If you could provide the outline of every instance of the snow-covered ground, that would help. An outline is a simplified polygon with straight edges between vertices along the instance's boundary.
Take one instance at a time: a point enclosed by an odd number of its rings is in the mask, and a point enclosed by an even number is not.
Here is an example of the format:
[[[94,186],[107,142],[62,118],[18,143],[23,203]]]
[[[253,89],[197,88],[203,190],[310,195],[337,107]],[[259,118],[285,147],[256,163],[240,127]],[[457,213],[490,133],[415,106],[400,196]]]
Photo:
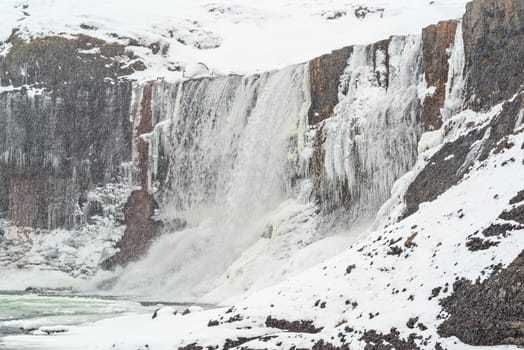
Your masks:
[[[0,41],[6,40],[15,28],[20,29],[19,34],[29,37],[58,34],[63,35],[84,34],[108,40],[129,43],[130,38],[136,40],[130,47],[138,57],[143,58],[149,68],[145,73],[137,74],[136,78],[148,79],[160,77],[179,79],[182,75],[193,76],[208,74],[206,67],[213,73],[243,73],[270,70],[301,62],[342,47],[355,44],[366,44],[397,34],[418,34],[422,27],[444,19],[458,18],[463,14],[466,0],[268,0],[259,2],[232,0],[145,0],[84,0],[80,1],[60,0],[3,0],[0,6]],[[161,51],[155,55],[148,47],[152,44],[157,44]],[[0,54],[9,48],[0,46]]]

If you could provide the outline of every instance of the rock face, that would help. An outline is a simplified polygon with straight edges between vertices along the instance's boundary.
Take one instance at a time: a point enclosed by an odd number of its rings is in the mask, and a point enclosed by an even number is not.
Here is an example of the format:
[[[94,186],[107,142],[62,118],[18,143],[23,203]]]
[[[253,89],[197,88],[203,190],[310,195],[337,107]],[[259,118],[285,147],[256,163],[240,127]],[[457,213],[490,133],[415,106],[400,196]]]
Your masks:
[[[423,125],[425,131],[435,130],[440,128],[442,124],[441,108],[443,107],[446,93],[446,84],[448,77],[449,64],[448,63],[448,50],[454,43],[455,32],[457,28],[457,21],[444,21],[437,24],[424,28],[422,32],[423,65],[425,74],[425,78],[428,85],[435,87],[434,93],[424,98],[422,114],[421,116]]]
[[[49,228],[70,227],[82,223],[83,210],[87,210],[87,199],[81,196],[96,187],[126,177],[124,163],[131,161],[131,140],[129,112],[131,85],[125,82],[113,85],[95,81],[85,83],[81,86],[66,86],[61,89],[34,95],[25,90],[0,93],[0,129],[5,131],[0,136],[0,213],[22,226]]]
[[[451,316],[439,326],[439,334],[445,337],[455,336],[465,343],[473,345],[511,345],[524,346],[524,251],[505,269],[494,273],[486,280],[481,283],[464,280],[457,281],[453,287],[453,294],[441,301],[443,308]]]
[[[521,64],[515,64],[521,62],[524,55],[524,2],[511,0],[478,0],[467,3],[466,13],[463,18],[463,34],[465,47],[466,71],[466,101],[468,106],[475,110],[485,110],[504,99],[509,99],[521,85],[524,80],[524,71]]]
[[[152,241],[157,235],[159,227],[159,223],[153,220],[152,217],[158,206],[151,193],[145,190],[133,191],[126,204],[125,209],[125,220],[126,228],[123,237],[116,245],[119,250],[117,254],[104,261],[101,265],[107,269],[111,269],[119,265],[123,266],[142,257],[147,251]]]
[[[347,65],[347,61],[353,51],[353,47],[347,47],[333,52],[314,59],[309,62],[311,98],[311,104],[308,115],[308,124],[314,125],[331,116],[334,108],[338,102],[338,94],[340,81],[340,77]]]

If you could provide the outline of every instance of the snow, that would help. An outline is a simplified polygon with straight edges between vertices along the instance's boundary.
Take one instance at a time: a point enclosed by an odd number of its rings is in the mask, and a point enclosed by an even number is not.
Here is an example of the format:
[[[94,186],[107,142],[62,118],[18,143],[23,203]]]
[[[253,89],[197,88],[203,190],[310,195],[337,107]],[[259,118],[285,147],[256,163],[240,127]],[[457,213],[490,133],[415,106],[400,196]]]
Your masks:
[[[68,36],[84,34],[111,41],[126,42],[127,38],[136,39],[141,46],[130,46],[137,56],[145,60],[149,71],[135,74],[137,79],[153,79],[157,77],[180,79],[181,73],[174,68],[202,62],[213,72],[226,74],[264,71],[299,63],[341,47],[356,44],[365,44],[383,39],[393,34],[416,34],[423,27],[443,19],[457,18],[463,14],[466,0],[438,0],[434,1],[418,0],[366,0],[358,1],[336,0],[271,0],[260,2],[252,2],[236,0],[219,0],[211,2],[207,0],[151,0],[147,1],[131,0],[89,0],[81,1],[59,0],[3,0],[0,13],[0,41],[6,40],[15,28],[20,29],[19,34],[28,37],[56,34]],[[154,55],[147,47],[154,43],[159,43],[161,48],[169,46],[168,52]],[[359,18],[356,13],[361,7],[370,8],[365,18]],[[0,48],[0,55],[10,48]],[[120,39],[114,38],[114,32]]]
[[[443,136],[443,131],[442,129],[438,129],[438,130],[426,132],[427,133],[422,134],[418,144],[418,153],[420,154],[431,148],[435,147],[440,144],[443,140],[444,134]]]

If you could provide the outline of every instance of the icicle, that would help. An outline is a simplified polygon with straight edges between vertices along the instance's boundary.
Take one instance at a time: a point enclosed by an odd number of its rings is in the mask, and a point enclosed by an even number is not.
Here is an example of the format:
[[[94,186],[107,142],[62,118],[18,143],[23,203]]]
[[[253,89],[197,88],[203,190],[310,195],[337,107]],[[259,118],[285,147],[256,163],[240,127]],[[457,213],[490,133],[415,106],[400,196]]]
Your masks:
[[[454,43],[448,63],[449,63],[448,78],[446,85],[444,107],[442,111],[442,114],[445,120],[458,113],[462,110],[464,95],[464,73],[465,61],[464,46],[462,28],[462,23],[460,22],[457,26]]]
[[[364,46],[356,46],[342,77],[339,93],[339,103],[335,109],[335,116],[325,121],[324,129],[326,140],[323,147],[325,153],[324,166],[324,177],[321,182],[321,195],[324,207],[330,210],[341,208],[349,208],[349,215],[344,214],[346,224],[371,218],[382,204],[389,196],[394,181],[411,167],[416,158],[417,141],[421,131],[417,119],[419,105],[417,87],[422,80],[420,68],[421,53],[419,36],[392,37],[386,52],[380,49]]]

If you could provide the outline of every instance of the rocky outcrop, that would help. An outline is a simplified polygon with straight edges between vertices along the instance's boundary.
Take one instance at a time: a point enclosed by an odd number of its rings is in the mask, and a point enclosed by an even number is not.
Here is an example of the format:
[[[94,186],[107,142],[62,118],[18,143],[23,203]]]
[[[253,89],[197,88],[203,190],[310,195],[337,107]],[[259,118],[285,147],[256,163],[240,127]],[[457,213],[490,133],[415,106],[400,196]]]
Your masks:
[[[488,125],[471,130],[468,134],[459,137],[455,140],[445,144],[429,159],[427,164],[410,185],[404,196],[406,208],[402,218],[409,216],[416,211],[421,203],[432,201],[451,187],[459,182],[476,160],[483,160],[503,141],[504,137],[513,133],[518,118],[521,110],[524,97],[524,93],[520,93],[513,101],[505,103],[502,110]]]
[[[454,283],[452,295],[441,301],[443,308],[450,316],[439,326],[439,334],[445,337],[456,336],[464,343],[472,345],[511,345],[524,346],[524,250],[507,268],[496,272],[483,282],[473,282],[463,279]]]
[[[465,91],[467,105],[475,110],[486,110],[502,100],[511,98],[524,82],[524,70],[521,63],[524,56],[524,2],[511,0],[477,0],[468,3],[463,20],[463,34],[465,49],[465,55],[466,87]]]
[[[123,237],[115,246],[119,249],[118,253],[103,262],[102,265],[105,269],[111,269],[119,265],[122,266],[138,259],[146,253],[152,241],[157,235],[160,223],[152,219],[154,213],[158,206],[152,195],[146,190],[141,190],[133,191],[125,206],[125,220],[126,228]]]
[[[429,26],[423,29],[422,34],[423,66],[425,74],[425,78],[428,85],[434,87],[435,91],[430,95],[425,97],[422,106],[421,120],[425,131],[435,130],[440,128],[442,124],[441,108],[443,108],[446,94],[446,84],[448,77],[448,71],[449,67],[448,60],[449,59],[448,50],[453,44],[458,22],[454,20],[439,22],[438,24]]]

